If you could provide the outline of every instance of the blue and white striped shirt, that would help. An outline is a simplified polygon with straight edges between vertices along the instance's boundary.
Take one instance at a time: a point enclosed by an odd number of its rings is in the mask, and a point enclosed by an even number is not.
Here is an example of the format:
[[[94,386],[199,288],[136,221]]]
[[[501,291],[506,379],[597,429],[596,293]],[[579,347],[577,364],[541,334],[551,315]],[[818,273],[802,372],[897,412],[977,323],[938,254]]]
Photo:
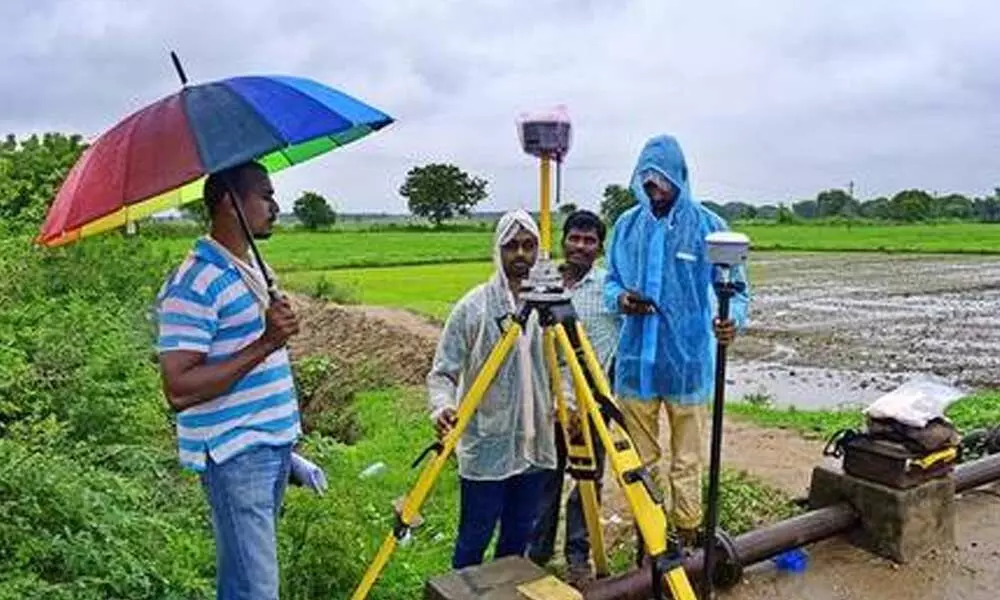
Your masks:
[[[165,284],[159,299],[158,313],[159,325],[158,352],[191,351],[205,354],[208,363],[226,360],[260,337],[265,329],[262,307],[244,282],[235,266],[207,240],[201,238],[187,258]],[[287,350],[282,348],[271,354],[221,396],[186,409],[177,415],[178,444],[181,464],[196,471],[204,471],[208,455],[215,463],[221,463],[247,449],[259,445],[282,445],[294,442],[301,432],[296,394]]]

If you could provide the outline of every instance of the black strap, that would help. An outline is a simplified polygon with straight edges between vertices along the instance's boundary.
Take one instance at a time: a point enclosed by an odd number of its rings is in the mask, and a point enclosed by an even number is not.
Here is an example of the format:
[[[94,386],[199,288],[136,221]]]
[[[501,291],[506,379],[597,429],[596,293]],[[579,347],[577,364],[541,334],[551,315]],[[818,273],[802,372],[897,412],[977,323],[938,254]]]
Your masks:
[[[865,436],[853,429],[845,428],[836,432],[831,436],[823,450],[823,455],[835,458],[841,458],[844,454],[847,444],[856,439],[863,437]]]

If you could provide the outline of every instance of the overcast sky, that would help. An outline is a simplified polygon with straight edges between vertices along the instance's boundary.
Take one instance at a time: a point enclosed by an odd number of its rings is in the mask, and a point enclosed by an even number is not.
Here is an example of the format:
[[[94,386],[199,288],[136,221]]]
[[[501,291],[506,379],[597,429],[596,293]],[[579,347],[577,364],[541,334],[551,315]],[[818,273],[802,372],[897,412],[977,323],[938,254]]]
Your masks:
[[[1000,4],[992,0],[807,0],[701,2],[665,0],[407,0],[323,2],[246,0],[4,0],[0,6],[0,131],[21,135],[55,129],[95,137],[131,111],[179,88],[167,52],[176,48],[194,82],[246,74],[292,74],[314,78],[376,106],[398,119],[394,125],[357,143],[275,177],[286,210],[302,190],[315,190],[334,200],[338,210],[405,212],[405,203],[396,193],[409,167],[432,161],[448,161],[489,180],[491,197],[481,208],[535,207],[537,201],[537,163],[519,150],[515,122],[519,113],[565,103],[574,122],[574,143],[565,165],[564,199],[595,207],[605,184],[626,181],[645,138],[665,131],[677,135],[687,154],[696,196],[715,201],[782,202],[814,196],[817,190],[854,183],[857,196],[866,198],[911,187],[980,195],[1000,185]]]

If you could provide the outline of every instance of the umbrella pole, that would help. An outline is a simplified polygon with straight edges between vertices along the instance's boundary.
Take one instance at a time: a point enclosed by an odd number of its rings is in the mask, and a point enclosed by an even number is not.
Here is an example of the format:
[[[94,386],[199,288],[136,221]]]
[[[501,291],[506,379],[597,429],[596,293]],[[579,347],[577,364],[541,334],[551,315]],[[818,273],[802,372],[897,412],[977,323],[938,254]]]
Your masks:
[[[241,199],[237,191],[230,181],[226,181],[226,187],[237,216],[238,221],[254,258],[267,286],[269,294],[272,299],[278,299],[278,294],[275,288],[273,280],[265,266],[255,241],[242,207]]]

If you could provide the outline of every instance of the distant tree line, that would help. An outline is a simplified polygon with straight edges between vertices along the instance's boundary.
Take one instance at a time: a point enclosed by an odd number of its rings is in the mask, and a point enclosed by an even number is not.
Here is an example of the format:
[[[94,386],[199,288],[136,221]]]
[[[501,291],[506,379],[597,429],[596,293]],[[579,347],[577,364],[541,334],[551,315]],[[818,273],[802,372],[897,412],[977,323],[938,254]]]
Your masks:
[[[912,189],[899,192],[893,196],[862,200],[853,197],[844,189],[833,189],[820,192],[815,199],[802,200],[789,205],[783,204],[753,205],[742,202],[717,203],[703,200],[704,205],[728,221],[759,220],[792,223],[834,218],[902,222],[918,222],[944,220],[955,220],[985,222],[1000,222],[1000,187],[991,196],[972,198],[959,194],[936,195],[922,190]],[[611,224],[626,210],[636,203],[630,190],[614,183],[605,188],[600,210],[605,220]]]

